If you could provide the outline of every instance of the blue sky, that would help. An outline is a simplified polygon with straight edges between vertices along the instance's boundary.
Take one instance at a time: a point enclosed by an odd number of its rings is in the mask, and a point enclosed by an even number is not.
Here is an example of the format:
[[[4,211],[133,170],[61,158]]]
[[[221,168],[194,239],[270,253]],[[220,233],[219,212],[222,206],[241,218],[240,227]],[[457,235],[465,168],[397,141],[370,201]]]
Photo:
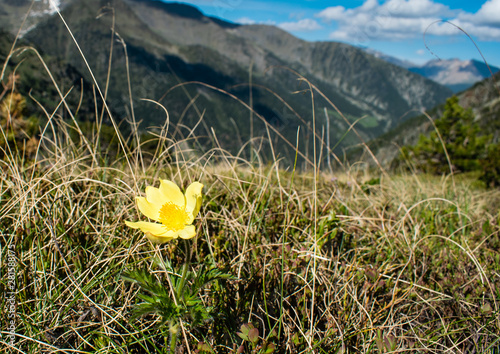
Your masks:
[[[500,0],[336,0],[304,0],[300,1],[280,0],[178,0],[196,6],[207,15],[243,24],[269,24],[277,26],[300,38],[310,41],[339,41],[376,50],[400,59],[420,64],[435,58],[445,59],[458,58],[463,60],[472,59],[483,60],[472,41],[455,26],[462,28],[476,43],[489,64],[500,67]],[[453,25],[442,21],[450,21]]]

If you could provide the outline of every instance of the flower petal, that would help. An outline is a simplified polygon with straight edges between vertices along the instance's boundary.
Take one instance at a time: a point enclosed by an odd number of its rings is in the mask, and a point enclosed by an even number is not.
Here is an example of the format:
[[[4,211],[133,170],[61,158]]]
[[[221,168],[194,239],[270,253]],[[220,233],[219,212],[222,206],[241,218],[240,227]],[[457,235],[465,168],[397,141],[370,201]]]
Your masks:
[[[151,186],[147,186],[145,190],[146,192],[146,199],[149,203],[153,205],[159,210],[160,210],[163,205],[167,202],[166,198],[159,188],[156,188]]]
[[[162,236],[156,236],[150,233],[151,232],[146,232],[145,234],[146,238],[147,238],[154,243],[162,244],[170,241],[174,238],[170,237]]]
[[[163,203],[171,202],[177,205],[182,208],[184,208],[186,204],[185,198],[179,187],[174,183],[168,180],[160,180],[160,185],[159,190],[163,195],[165,199]]]
[[[175,238],[179,237],[184,239],[188,239],[193,238],[196,234],[196,229],[194,225],[187,225],[184,229],[177,231],[174,235]]]
[[[194,219],[198,214],[201,207],[202,199],[202,192],[203,184],[196,182],[191,183],[186,190],[186,212]],[[189,221],[192,222],[192,220]]]
[[[160,237],[168,237],[172,238],[173,234],[172,231],[167,230],[167,229],[163,224],[147,222],[143,221],[135,222],[125,221],[126,225],[130,227],[135,229],[139,229],[144,232],[152,234],[153,236]]]
[[[148,202],[146,198],[142,197],[136,197],[137,206],[141,212],[142,213],[149,218],[155,220],[155,221],[159,221],[159,210],[161,207],[161,205],[159,206],[155,204]]]

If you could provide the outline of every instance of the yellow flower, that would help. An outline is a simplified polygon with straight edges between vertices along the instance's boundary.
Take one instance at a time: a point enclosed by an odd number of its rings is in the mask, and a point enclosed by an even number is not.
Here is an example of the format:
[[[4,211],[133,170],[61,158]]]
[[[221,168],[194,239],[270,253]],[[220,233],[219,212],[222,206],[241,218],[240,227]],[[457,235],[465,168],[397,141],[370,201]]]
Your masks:
[[[147,222],[143,221],[135,222],[125,221],[126,225],[133,228],[142,230],[147,238],[156,243],[164,243],[179,237],[185,239],[193,238],[196,234],[195,226],[192,224],[199,211],[201,206],[202,196],[201,192],[203,187],[202,183],[196,182],[190,184],[186,190],[184,195],[176,184],[168,180],[160,180],[160,187],[156,188],[150,186],[146,187],[146,197],[136,197],[138,209],[147,217],[160,223]]]

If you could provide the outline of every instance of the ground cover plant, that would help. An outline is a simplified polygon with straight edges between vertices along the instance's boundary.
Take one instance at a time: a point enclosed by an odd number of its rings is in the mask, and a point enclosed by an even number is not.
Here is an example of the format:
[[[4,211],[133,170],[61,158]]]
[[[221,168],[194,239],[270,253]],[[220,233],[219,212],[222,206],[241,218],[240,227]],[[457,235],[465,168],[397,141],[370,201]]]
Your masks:
[[[500,191],[485,189],[468,175],[398,174],[355,164],[326,169],[316,163],[325,152],[318,135],[315,142],[319,148],[309,167],[284,166],[278,156],[264,164],[257,144],[247,144],[252,162],[230,154],[217,146],[206,152],[196,150],[196,136],[173,140],[166,113],[166,124],[149,135],[141,134],[133,120],[125,137],[116,124],[105,129],[99,120],[106,107],[96,108],[95,123],[84,126],[76,119],[64,119],[56,107],[40,107],[39,133],[23,130],[22,115],[13,116],[12,103],[23,101],[11,83],[2,99],[2,129],[0,195],[1,347],[19,353],[372,353],[402,352],[421,353],[497,353],[500,347]],[[203,183],[200,209],[193,222],[197,234],[188,240],[174,239],[162,244],[153,243],[143,232],[126,226],[126,221],[148,221],[137,207],[137,197],[145,197],[146,186],[158,188],[161,180],[173,181],[183,192],[193,183]],[[112,152],[108,147],[111,132],[115,132]],[[16,138],[34,142],[28,148]]]

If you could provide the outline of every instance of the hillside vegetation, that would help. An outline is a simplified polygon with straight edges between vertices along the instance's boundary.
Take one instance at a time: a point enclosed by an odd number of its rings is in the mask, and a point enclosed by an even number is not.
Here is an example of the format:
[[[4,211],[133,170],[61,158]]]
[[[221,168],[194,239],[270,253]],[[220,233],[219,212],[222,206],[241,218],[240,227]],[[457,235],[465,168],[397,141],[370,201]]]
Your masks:
[[[496,144],[500,143],[500,121],[499,117],[500,91],[500,74],[498,73],[493,76],[482,81],[476,84],[469,89],[456,95],[459,100],[455,103],[462,109],[470,112],[472,123],[478,130],[475,134],[490,137],[489,144]],[[433,122],[443,117],[446,109],[446,104],[442,104],[437,106],[423,114],[419,116],[409,119],[391,131],[371,141],[369,145],[377,159],[385,165],[390,165],[399,154],[400,150],[403,146],[411,146],[417,144],[421,135],[428,136],[436,133],[436,128]]]
[[[216,131],[210,149],[201,149],[194,125],[173,124],[168,118],[169,107],[152,100],[146,102],[163,114],[162,124],[147,135],[140,131],[129,100],[125,106],[131,119],[118,122],[104,100],[106,83],[92,82],[92,90],[62,85],[69,76],[54,76],[42,56],[34,61],[19,61],[6,55],[2,64],[0,103],[0,229],[1,235],[0,270],[1,349],[27,353],[382,353],[394,352],[427,353],[496,353],[500,346],[500,191],[483,189],[468,175],[393,174],[381,168],[369,170],[361,164],[345,164],[337,155],[329,155],[339,166],[321,164],[325,153],[323,135],[309,136],[310,154],[296,148],[294,156],[306,156],[309,164],[285,168],[276,150],[278,143],[271,135],[258,141],[238,141],[249,153],[248,159],[219,147]],[[126,226],[125,222],[147,221],[140,197],[154,199],[161,180],[174,181],[184,192],[194,181],[203,184],[200,210],[193,222],[196,236],[155,245],[148,234]],[[34,72],[53,78],[36,94],[18,92],[31,64],[43,68]],[[62,93],[58,100],[40,101],[45,89]],[[78,101],[64,100],[73,90],[82,96]],[[273,158],[264,157],[262,145]],[[296,139],[287,142],[293,147],[298,144]],[[171,213],[180,212],[169,204]]]
[[[499,162],[500,143],[493,142],[493,134],[487,134],[475,121],[472,109],[466,110],[458,104],[459,98],[453,95],[445,104],[443,116],[432,122],[435,130],[428,135],[421,134],[418,141],[415,145],[402,147],[401,152],[394,164],[402,165],[419,172],[425,172],[440,175],[451,173],[478,172],[482,181],[488,186],[493,187],[500,185],[500,167]]]

